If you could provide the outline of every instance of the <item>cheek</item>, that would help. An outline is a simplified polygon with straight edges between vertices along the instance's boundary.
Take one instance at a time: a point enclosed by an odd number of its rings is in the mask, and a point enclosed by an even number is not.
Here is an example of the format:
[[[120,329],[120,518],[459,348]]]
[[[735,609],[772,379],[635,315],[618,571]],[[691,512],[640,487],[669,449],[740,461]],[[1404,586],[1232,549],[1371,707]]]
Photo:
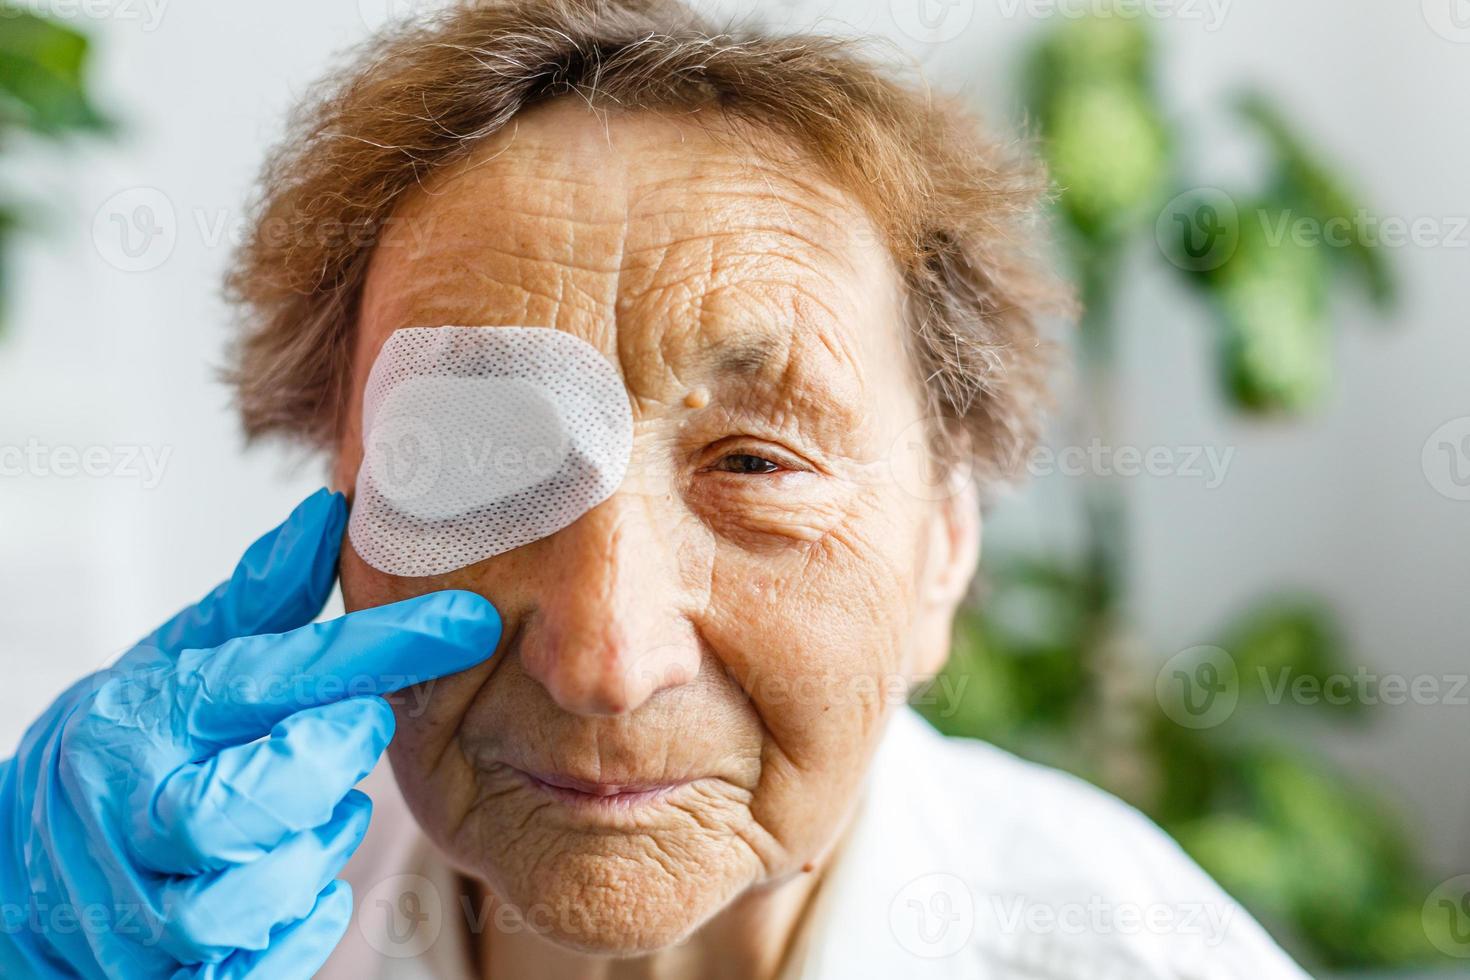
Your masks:
[[[471,669],[396,692],[387,698],[395,712],[396,732],[388,751],[397,781],[420,826],[440,847],[448,847],[453,829],[474,806],[476,790],[474,774],[454,746],[466,718],[496,670],[500,657],[496,656]],[[339,572],[345,608],[350,611],[388,604],[436,591],[461,588],[490,596],[495,590],[485,588],[483,569],[466,569],[433,578],[407,578],[387,575],[366,564],[351,546],[350,540],[343,539]]]
[[[476,787],[474,779],[460,752],[452,751],[464,720],[492,669],[488,664],[462,674],[410,688],[390,697],[398,727],[387,753],[393,767],[395,778],[420,827],[441,849],[450,846],[453,829],[475,805]]]
[[[339,559],[339,578],[345,607],[348,612],[387,604],[433,591],[435,586],[420,584],[426,580],[408,579],[385,574],[366,564],[353,547],[349,536],[344,532]]]
[[[798,533],[762,534],[760,541],[723,539],[715,552],[709,619],[701,628],[718,653],[732,667],[755,702],[776,718],[790,718],[794,729],[813,715],[865,716],[872,710],[873,681],[881,677],[904,680],[910,667],[909,631],[917,606],[919,522],[913,508],[883,489],[853,488],[841,498],[807,506]],[[769,525],[777,508],[767,508],[758,521]],[[758,520],[741,518],[747,528]],[[820,511],[820,523],[808,518]]]
[[[870,491],[843,505],[844,516],[814,541],[796,541],[785,547],[740,548],[722,545],[717,562],[709,618],[701,627],[704,637],[747,694],[769,736],[763,753],[761,786],[754,803],[755,820],[798,853],[820,846],[817,834],[830,832],[834,802],[852,799],[889,712],[904,703],[909,682],[916,587],[916,527],[910,506]]]

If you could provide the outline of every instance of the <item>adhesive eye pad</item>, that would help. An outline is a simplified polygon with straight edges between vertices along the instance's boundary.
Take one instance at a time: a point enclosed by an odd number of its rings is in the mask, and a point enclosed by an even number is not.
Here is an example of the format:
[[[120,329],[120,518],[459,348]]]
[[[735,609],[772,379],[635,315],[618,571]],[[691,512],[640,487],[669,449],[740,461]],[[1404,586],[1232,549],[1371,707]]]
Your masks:
[[[617,370],[597,349],[566,332],[546,327],[444,327],[398,329],[386,341],[368,376],[363,405],[364,449],[348,531],[354,549],[369,565],[390,575],[418,577],[444,574],[550,536],[610,497],[624,481],[631,453],[632,419],[626,391]]]

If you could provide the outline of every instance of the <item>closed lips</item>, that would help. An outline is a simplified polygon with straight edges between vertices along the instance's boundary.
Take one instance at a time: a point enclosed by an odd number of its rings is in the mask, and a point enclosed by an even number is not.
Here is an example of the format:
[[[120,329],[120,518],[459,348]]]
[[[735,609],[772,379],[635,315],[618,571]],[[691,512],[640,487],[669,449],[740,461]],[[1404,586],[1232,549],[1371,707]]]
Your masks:
[[[651,801],[682,785],[686,781],[618,783],[585,780],[563,774],[534,772],[517,770],[530,781],[554,795],[575,800],[599,801],[610,803],[631,803]]]

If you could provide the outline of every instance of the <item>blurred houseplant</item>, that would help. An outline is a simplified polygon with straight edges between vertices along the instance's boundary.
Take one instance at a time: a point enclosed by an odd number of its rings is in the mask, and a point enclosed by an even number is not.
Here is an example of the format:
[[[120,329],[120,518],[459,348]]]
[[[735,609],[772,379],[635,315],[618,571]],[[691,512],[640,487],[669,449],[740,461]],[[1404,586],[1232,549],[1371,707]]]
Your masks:
[[[0,0],[0,161],[24,151],[38,139],[56,140],[70,133],[106,130],[108,123],[90,99],[84,79],[90,52],[87,39],[72,29]],[[0,185],[0,330],[4,326],[8,295],[6,274],[14,237],[33,223],[25,220],[30,203],[13,194],[9,188]]]
[[[1449,962],[1434,948],[1454,941],[1420,910],[1430,892],[1396,819],[1377,799],[1325,762],[1298,749],[1299,714],[1328,713],[1344,724],[1359,723],[1364,699],[1326,699],[1288,711],[1274,679],[1354,674],[1331,613],[1307,597],[1274,599],[1213,632],[1219,645],[1171,657],[1161,673],[1133,638],[1126,619],[1126,501],[1115,485],[1097,477],[1081,484],[1085,543],[1073,557],[988,560],[987,601],[962,620],[949,676],[930,690],[963,691],[958,703],[931,696],[917,699],[941,729],[985,739],[1073,771],[1123,796],[1158,821],[1225,887],[1305,959],[1330,970]],[[1081,394],[1069,436],[1109,444],[1116,385],[1114,300],[1128,255],[1145,241],[1196,289],[1215,321],[1222,394],[1240,412],[1286,419],[1317,404],[1330,382],[1331,348],[1328,283],[1341,279],[1360,285],[1381,311],[1392,304],[1391,274],[1365,233],[1353,199],[1268,100],[1250,95],[1233,108],[1234,118],[1263,144],[1271,163],[1254,189],[1191,189],[1178,161],[1185,133],[1171,122],[1154,86],[1152,38],[1139,17],[1061,18],[1029,60],[1024,91],[1059,189],[1059,221],[1086,311],[1080,330]]]

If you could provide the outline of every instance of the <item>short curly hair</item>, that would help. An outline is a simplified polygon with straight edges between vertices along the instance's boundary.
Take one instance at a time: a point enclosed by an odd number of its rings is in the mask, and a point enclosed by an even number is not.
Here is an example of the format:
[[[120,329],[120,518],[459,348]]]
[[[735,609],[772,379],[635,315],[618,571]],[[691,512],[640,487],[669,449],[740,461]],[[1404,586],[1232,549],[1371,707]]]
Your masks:
[[[909,348],[946,456],[971,465],[983,486],[1016,470],[1034,443],[1045,400],[1048,347],[1039,337],[1038,319],[1067,302],[1038,247],[1037,216],[1048,185],[1037,163],[1014,143],[987,137],[964,105],[937,97],[871,52],[863,40],[715,29],[678,0],[482,0],[464,2],[371,39],[295,116],[287,137],[267,162],[251,212],[251,228],[226,283],[243,320],[228,370],[248,437],[284,436],[317,448],[331,448],[346,419],[355,322],[373,245],[400,201],[432,172],[463,157],[531,105],[570,94],[596,104],[655,111],[712,109],[737,125],[761,127],[784,138],[837,186],[852,194],[874,220],[904,279]]]

